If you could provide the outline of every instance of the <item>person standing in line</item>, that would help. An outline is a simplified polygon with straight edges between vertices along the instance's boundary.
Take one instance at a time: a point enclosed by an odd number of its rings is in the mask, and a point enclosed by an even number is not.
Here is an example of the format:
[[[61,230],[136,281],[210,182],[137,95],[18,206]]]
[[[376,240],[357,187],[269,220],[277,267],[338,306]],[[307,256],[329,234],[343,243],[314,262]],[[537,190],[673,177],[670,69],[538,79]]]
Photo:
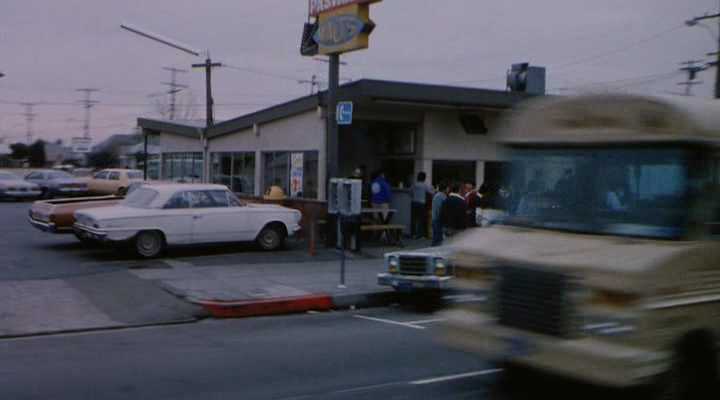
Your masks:
[[[415,183],[412,188],[413,200],[412,198],[411,221],[411,231],[413,238],[422,238],[427,237],[427,217],[426,198],[428,194],[432,195],[434,191],[432,187],[426,181],[426,172],[419,172]]]
[[[432,202],[432,246],[438,246],[442,244],[444,236],[442,219],[441,218],[441,212],[443,205],[447,198],[447,184],[441,182],[438,187],[439,189],[433,197]]]
[[[374,174],[371,186],[371,201],[373,208],[389,210],[392,197],[391,188],[385,177],[384,172],[381,170]],[[383,223],[386,222],[388,213],[387,211],[383,211],[382,214]]]
[[[479,206],[480,200],[482,196],[475,188],[474,182],[470,181],[466,181],[464,185],[464,195],[466,203],[467,208],[466,212],[467,218],[466,227],[473,227],[477,226],[476,217],[476,210]]]
[[[465,199],[460,193],[461,189],[461,184],[453,184],[450,188],[450,194],[443,204],[441,211],[441,219],[449,237],[466,228],[467,217],[466,213],[467,207]]]

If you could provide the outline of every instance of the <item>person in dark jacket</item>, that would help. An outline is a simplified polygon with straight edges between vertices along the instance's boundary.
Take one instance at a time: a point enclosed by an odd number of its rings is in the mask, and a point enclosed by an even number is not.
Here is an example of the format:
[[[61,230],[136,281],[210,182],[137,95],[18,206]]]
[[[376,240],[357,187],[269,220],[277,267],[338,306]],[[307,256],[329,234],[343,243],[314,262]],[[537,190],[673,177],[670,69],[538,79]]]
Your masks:
[[[450,194],[443,204],[441,212],[441,219],[446,230],[449,237],[450,236],[466,228],[467,224],[467,213],[466,215],[467,205],[465,199],[460,193],[461,187],[459,184],[453,184],[450,189]]]

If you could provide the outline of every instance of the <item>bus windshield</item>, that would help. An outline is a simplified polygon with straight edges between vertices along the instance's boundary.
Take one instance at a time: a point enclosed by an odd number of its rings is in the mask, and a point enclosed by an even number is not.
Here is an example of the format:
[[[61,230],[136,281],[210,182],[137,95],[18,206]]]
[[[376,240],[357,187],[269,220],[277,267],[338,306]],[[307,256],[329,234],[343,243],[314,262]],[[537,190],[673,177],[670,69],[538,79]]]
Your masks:
[[[597,148],[517,149],[513,152],[510,172],[505,185],[511,193],[504,206],[508,212],[507,224],[569,231],[660,238],[677,238],[684,235],[688,222],[690,206],[694,198],[712,182],[712,170],[708,161],[699,156],[699,152],[681,148]]]

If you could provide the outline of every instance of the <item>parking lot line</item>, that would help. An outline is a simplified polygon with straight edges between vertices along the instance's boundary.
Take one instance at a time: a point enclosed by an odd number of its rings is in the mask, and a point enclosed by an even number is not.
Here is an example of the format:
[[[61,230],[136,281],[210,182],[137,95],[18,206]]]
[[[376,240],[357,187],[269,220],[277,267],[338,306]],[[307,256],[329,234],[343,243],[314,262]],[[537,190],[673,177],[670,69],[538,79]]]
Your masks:
[[[411,381],[410,384],[415,385],[421,385],[430,384],[448,381],[478,376],[495,374],[501,372],[503,369],[488,369],[486,370],[476,371],[458,374],[425,379],[421,380]]]
[[[410,321],[404,322],[408,324],[419,325],[428,324],[438,322],[446,321],[446,319],[444,318],[436,318],[434,319],[418,320],[414,321]]]
[[[368,320],[378,322],[395,325],[403,326],[409,328],[422,330],[426,329],[424,326],[416,325],[409,323],[396,321],[387,319],[371,317],[366,316],[362,315],[353,315],[354,318],[356,318]]]

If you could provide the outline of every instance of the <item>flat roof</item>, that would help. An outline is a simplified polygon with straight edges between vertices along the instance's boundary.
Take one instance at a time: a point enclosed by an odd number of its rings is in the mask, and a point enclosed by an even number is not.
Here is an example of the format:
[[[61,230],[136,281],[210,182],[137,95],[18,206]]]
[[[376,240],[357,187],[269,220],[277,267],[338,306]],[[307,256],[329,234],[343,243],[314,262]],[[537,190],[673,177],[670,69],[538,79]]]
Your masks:
[[[475,88],[418,83],[364,79],[341,85],[338,94],[338,101],[352,101],[360,105],[387,104],[433,108],[440,106],[448,108],[484,108],[507,109],[524,100],[534,96],[524,93]],[[313,110],[319,106],[326,104],[327,91],[322,91],[316,94],[302,97],[216,124],[207,130],[207,137],[211,138],[251,128],[255,124],[261,124]],[[196,123],[190,124],[178,121],[169,121],[145,118],[138,118],[138,126],[147,129],[196,138],[200,137],[204,127]]]

